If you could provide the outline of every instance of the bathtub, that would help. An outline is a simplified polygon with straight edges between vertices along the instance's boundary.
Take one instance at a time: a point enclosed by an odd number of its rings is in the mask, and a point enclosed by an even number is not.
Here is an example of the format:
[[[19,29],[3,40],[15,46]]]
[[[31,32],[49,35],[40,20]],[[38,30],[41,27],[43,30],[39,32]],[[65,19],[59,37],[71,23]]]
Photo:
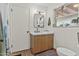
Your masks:
[[[66,48],[60,47],[58,47],[57,50],[57,54],[60,56],[75,56],[76,54],[76,53]]]

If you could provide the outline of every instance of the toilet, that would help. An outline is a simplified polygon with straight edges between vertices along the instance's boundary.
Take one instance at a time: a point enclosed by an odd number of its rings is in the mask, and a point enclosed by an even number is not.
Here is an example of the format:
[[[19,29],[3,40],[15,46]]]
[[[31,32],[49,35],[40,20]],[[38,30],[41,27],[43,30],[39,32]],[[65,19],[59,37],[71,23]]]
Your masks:
[[[60,47],[58,47],[57,50],[57,54],[60,56],[75,56],[76,54],[76,53],[66,48]]]

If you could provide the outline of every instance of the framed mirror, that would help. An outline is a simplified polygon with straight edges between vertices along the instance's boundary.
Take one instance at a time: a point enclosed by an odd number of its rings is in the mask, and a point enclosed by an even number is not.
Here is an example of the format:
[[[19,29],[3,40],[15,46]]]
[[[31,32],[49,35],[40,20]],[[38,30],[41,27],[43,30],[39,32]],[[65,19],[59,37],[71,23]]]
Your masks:
[[[35,28],[44,28],[44,24],[45,16],[46,13],[42,11],[37,11],[37,13],[34,13],[34,23],[33,23]]]
[[[55,16],[54,21],[55,21],[54,26],[57,27],[74,27],[79,26],[79,4],[77,3],[69,3],[65,4],[61,6],[60,7],[55,9],[54,12],[55,12]]]

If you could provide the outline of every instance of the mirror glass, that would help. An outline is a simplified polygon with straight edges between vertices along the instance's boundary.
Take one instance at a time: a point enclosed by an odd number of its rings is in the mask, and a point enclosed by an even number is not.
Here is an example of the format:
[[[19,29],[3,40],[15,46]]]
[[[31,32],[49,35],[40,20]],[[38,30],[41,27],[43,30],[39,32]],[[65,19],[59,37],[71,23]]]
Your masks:
[[[72,27],[79,26],[79,4],[77,3],[68,3],[66,4],[65,4],[59,7],[54,10],[55,15],[54,22],[55,20],[54,26],[57,27]]]
[[[41,11],[37,11],[37,13],[34,13],[34,27],[37,28],[44,28],[44,22],[45,16],[45,12]]]

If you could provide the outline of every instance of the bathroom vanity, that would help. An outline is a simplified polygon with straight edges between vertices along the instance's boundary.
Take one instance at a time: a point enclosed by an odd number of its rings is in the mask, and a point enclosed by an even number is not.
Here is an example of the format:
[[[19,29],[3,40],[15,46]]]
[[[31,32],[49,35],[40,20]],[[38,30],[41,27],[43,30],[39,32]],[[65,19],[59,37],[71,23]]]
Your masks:
[[[39,53],[44,51],[47,50],[52,49],[54,45],[54,37],[53,33],[32,33],[30,34],[31,40],[31,50],[33,54]]]

